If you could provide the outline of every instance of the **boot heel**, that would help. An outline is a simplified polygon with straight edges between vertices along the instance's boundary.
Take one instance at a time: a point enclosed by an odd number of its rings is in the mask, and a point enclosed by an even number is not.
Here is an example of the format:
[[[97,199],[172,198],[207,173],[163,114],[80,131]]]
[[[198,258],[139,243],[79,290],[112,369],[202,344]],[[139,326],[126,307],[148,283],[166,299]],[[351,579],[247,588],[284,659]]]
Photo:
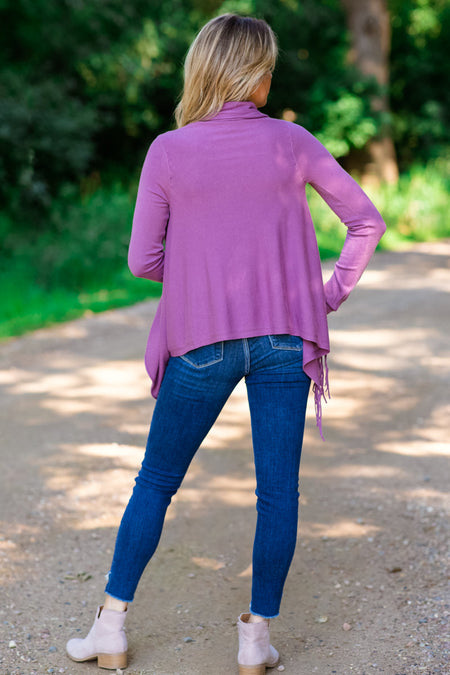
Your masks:
[[[97,658],[98,660],[98,667],[101,668],[114,670],[115,669],[122,669],[127,667],[127,654],[125,651],[124,653],[114,654],[98,654]]]
[[[253,666],[247,666],[239,664],[239,675],[266,675],[266,665],[264,664]]]

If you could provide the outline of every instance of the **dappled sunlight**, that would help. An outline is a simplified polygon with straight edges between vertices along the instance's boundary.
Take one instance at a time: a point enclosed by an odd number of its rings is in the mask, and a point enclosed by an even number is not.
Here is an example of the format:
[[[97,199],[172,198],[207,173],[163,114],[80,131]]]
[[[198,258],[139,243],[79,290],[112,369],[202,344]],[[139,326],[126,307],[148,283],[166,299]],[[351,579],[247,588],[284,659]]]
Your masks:
[[[110,444],[88,444],[81,446],[77,449],[80,454],[84,454],[89,456],[100,457],[116,458],[120,459],[122,465],[129,466],[129,468],[134,468],[140,464],[143,455],[142,448],[122,445],[115,443]]]
[[[188,503],[192,505],[197,505],[201,508],[219,507],[223,504],[228,506],[245,507],[254,506],[256,497],[254,496],[255,484],[253,480],[243,481],[230,480],[228,481],[223,481],[222,486],[218,487],[214,485],[214,479],[207,481],[204,487],[198,488],[187,487],[186,483],[174,499],[175,503]]]
[[[316,539],[325,537],[334,538],[358,538],[372,536],[378,532],[380,528],[374,525],[370,525],[363,523],[358,523],[353,520],[337,519],[331,524],[315,522],[302,522],[300,526],[301,535],[303,538],[307,537],[312,539]]]
[[[30,552],[29,548],[35,545],[40,539],[42,535],[42,531],[41,527],[29,525],[21,522],[18,523],[4,520],[0,520],[0,577],[2,586],[9,582],[21,577],[23,568],[30,556]]]
[[[323,427],[326,440],[331,440],[333,431],[341,430],[360,429],[361,443],[367,443],[364,433],[365,419],[369,400],[373,402],[373,406],[370,410],[370,416],[384,422],[394,408],[386,409],[382,402],[392,394],[398,384],[393,376],[372,377],[369,390],[359,370],[345,369],[345,376],[341,376],[341,367],[337,368],[336,361],[341,366],[342,358],[342,353],[340,349],[337,354],[333,353],[333,358],[329,360],[330,368],[330,385],[331,397],[323,407]],[[419,396],[413,393],[399,397],[390,405],[403,409],[408,406],[415,407]],[[334,452],[327,442],[318,448],[317,452],[322,455],[326,455],[329,451]],[[308,404],[309,417],[314,419],[314,410],[312,396]],[[347,356],[350,360],[350,351]]]
[[[59,326],[58,327],[58,334],[66,340],[83,340],[89,337],[90,333],[88,323],[82,319],[77,321],[70,321]],[[33,333],[33,338],[37,343],[42,342],[47,343],[54,335],[54,328],[43,328]]]
[[[346,423],[366,405],[367,397],[383,396],[389,393],[394,385],[394,379],[389,377],[383,378],[375,378],[371,381],[370,392],[365,391],[364,387],[361,383],[361,374],[352,370],[346,372],[344,377],[339,377],[337,372],[331,368],[330,377],[330,383],[331,397],[324,407],[325,423],[327,426],[329,422],[337,423]],[[342,361],[342,351],[340,350],[338,355],[339,363]]]
[[[252,576],[252,563],[250,563],[242,572],[238,573],[238,575],[237,576],[241,578],[251,578]]]
[[[199,453],[189,469],[181,488],[173,499],[174,505],[193,506],[200,510],[204,509],[219,508],[223,505],[242,507],[254,506],[256,501],[255,492],[256,484],[253,463],[249,461],[247,467],[248,476],[237,475],[229,472],[224,475],[213,474],[207,464],[208,445],[204,445],[206,453]],[[248,453],[250,440],[247,439],[247,448],[242,451]]]
[[[92,411],[92,400],[94,399],[97,405],[120,398],[121,401],[133,400],[148,395],[148,382],[142,379],[142,366],[140,362],[118,361],[111,363],[92,365],[86,368],[77,368],[72,372],[45,375],[34,381],[29,381],[16,386],[15,394],[28,393],[47,393],[46,399],[41,402],[43,406],[61,415],[71,414],[71,406],[73,406],[73,399],[77,399],[76,404],[81,409],[86,400],[86,410]]]
[[[227,475],[219,475],[215,476],[212,476],[208,483],[209,490],[228,490],[245,491],[247,490],[254,491],[256,484],[254,476],[248,478],[234,477]]]
[[[436,266],[435,268],[430,270],[426,276],[419,278],[406,278],[402,275],[393,277],[391,269],[377,270],[368,270],[364,273],[363,282],[365,287],[370,288],[383,288],[387,281],[391,289],[408,291],[417,290],[421,291],[425,289],[442,291],[442,284],[447,282],[448,278],[448,271],[441,267]],[[450,248],[447,244],[446,248],[449,250]]]
[[[41,470],[49,496],[46,510],[57,509],[71,523],[71,527],[78,530],[85,530],[109,527],[117,528],[125,506],[131,493],[133,482],[142,458],[142,448],[115,444],[87,444],[61,444],[61,450],[63,454],[50,465],[45,466]],[[60,501],[60,494],[64,494],[63,509]]]
[[[417,504],[426,505],[429,513],[432,513],[433,508],[437,509],[441,508],[448,513],[450,510],[450,501],[448,491],[447,489],[443,491],[431,488],[415,487],[416,488],[406,489],[403,492],[403,497],[411,503],[413,502]]]
[[[450,443],[448,439],[448,421],[450,417],[450,405],[443,403],[436,406],[426,418],[419,417],[416,421],[416,427],[411,429],[409,433],[388,431],[383,441],[377,443],[376,450],[382,453],[429,459],[450,457]]]
[[[141,454],[145,448],[145,443],[147,438],[151,416],[150,406],[149,404],[147,414],[142,416],[142,421],[130,421],[118,419],[115,427],[120,433],[134,437],[141,437],[143,442],[141,450]]]
[[[200,568],[208,570],[217,571],[225,567],[225,562],[217,560],[213,558],[203,557],[196,557],[194,556],[190,558],[194,564]]]
[[[3,552],[7,551],[9,552],[12,550],[16,550],[17,548],[17,544],[10,540],[0,540],[0,556]]]
[[[376,482],[380,479],[387,478],[398,478],[407,475],[405,471],[401,469],[388,466],[367,464],[347,463],[327,468],[327,478],[365,478]],[[309,467],[302,469],[302,478],[311,477],[319,477],[323,474],[320,469],[316,469],[308,465]]]
[[[8,370],[0,370],[0,385],[6,385],[10,386],[13,394],[17,393],[16,385],[22,380],[29,377],[29,373],[27,371],[16,368],[12,368]]]
[[[351,370],[356,369],[370,372],[389,371],[394,374],[405,367],[416,367],[420,365],[430,365],[429,359],[433,356],[433,347],[429,339],[432,328],[424,327],[420,328],[403,325],[390,329],[372,328],[368,330],[349,331],[341,330],[333,332],[333,353],[338,352],[339,364]],[[403,329],[405,333],[405,338],[401,339],[400,335]]]
[[[245,382],[241,380],[234,390],[226,405],[220,414],[215,424],[204,441],[202,447],[213,450],[225,447],[230,443],[241,440],[250,432],[250,419]]]
[[[13,580],[17,573],[17,570],[12,569],[12,564],[20,566],[27,558],[27,552],[22,549],[18,544],[11,539],[0,539],[0,575],[3,585],[9,580]],[[8,536],[15,536],[12,533]],[[2,527],[2,532],[6,531]]]
[[[65,493],[65,511],[63,515],[71,521],[75,530],[86,530],[109,527],[117,528],[134,484],[134,479],[143,458],[144,446],[116,443],[60,443],[60,457],[41,470],[47,490],[55,494]],[[224,505],[240,507],[255,506],[255,481],[252,473],[250,478],[210,475],[201,458],[196,458],[190,468],[182,488],[172,500],[174,508],[168,510],[167,517],[168,522],[177,516],[178,507],[183,508],[187,505],[200,509]],[[230,443],[245,440],[248,448],[250,430],[245,385],[236,388],[213,428],[201,447],[206,451],[228,447]],[[133,426],[133,433],[146,434],[148,430],[148,422],[130,424],[126,422],[118,428],[123,432]],[[101,381],[107,369],[95,369]],[[78,401],[84,390],[78,389],[73,401]],[[249,463],[249,472],[253,468]],[[104,385],[96,383],[99,388]]]
[[[10,541],[10,543],[14,543],[7,538],[18,535],[22,535],[26,536],[30,538],[34,538],[39,532],[39,527],[32,525],[24,523],[18,523],[12,522],[8,520],[0,520],[0,532],[3,534],[0,538],[0,544]]]
[[[441,443],[445,441],[444,445],[447,449],[447,454],[450,454],[450,442],[448,437],[450,414],[450,403],[439,401],[434,406],[425,419],[421,417],[420,438],[428,442]],[[447,370],[449,366],[447,362]]]
[[[428,440],[425,439],[421,440],[407,440],[399,442],[388,442],[377,445],[377,451],[402,455],[420,457],[445,456],[450,456],[450,447],[448,442],[431,442]]]

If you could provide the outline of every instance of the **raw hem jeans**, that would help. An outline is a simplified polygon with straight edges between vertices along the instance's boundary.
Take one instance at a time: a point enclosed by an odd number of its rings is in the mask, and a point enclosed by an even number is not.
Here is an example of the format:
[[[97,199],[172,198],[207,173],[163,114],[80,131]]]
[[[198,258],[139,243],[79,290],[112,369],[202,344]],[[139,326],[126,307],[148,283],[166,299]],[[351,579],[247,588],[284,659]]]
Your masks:
[[[307,399],[311,381],[302,368],[302,338],[290,335],[270,335],[215,343],[193,350],[182,356],[170,358],[154,410],[145,454],[133,492],[120,524],[106,590],[109,595],[131,603],[140,578],[159,542],[167,507],[182,482],[191,461],[237,383],[245,376],[249,402],[257,488],[257,523],[253,551],[253,567],[251,612],[267,618],[278,616],[284,584],[296,545],[298,512],[298,478]]]

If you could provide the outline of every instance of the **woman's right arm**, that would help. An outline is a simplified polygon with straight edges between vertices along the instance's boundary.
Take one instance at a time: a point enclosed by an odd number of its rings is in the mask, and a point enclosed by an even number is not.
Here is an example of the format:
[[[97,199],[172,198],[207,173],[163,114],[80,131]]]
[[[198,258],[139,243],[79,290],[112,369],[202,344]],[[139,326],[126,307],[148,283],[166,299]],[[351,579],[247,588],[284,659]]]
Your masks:
[[[128,254],[128,264],[131,272],[135,276],[162,282],[164,271],[164,243],[169,215],[169,173],[167,156],[159,136],[150,147],[145,160],[141,174],[133,219],[132,231]]]

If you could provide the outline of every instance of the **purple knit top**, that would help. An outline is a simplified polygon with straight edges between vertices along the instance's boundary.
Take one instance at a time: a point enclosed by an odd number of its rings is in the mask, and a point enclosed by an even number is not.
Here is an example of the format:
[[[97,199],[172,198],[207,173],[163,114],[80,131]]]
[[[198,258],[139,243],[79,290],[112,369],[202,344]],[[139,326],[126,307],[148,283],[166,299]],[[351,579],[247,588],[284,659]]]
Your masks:
[[[146,367],[152,382],[152,396],[157,397],[169,356],[179,356],[194,348],[219,341],[272,334],[291,334],[303,337],[303,369],[313,380],[318,425],[321,429],[321,398],[327,390],[326,357],[330,348],[326,313],[337,309],[357,283],[385,230],[383,218],[359,186],[316,139],[301,126],[264,115],[252,102],[227,102],[216,116],[158,136],[150,147],[142,170],[134,215],[128,262],[131,272],[136,276],[163,282],[162,296],[150,331],[145,358]],[[331,278],[324,285],[315,232],[305,194],[305,183],[310,183],[347,227],[347,237]]]

